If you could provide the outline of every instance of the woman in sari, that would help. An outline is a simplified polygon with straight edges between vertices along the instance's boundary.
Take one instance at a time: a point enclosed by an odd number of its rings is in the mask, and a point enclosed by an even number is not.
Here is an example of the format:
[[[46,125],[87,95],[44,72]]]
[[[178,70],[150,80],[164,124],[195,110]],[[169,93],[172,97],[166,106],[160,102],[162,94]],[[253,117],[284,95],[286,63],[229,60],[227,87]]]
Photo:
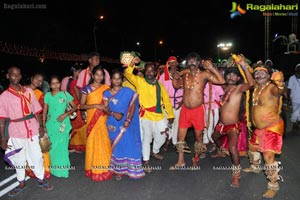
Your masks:
[[[80,153],[84,151],[85,151],[86,137],[86,126],[85,122],[82,118],[80,113],[80,109],[77,109],[77,116],[76,118],[71,120],[71,122],[72,128],[70,141],[69,146],[69,152],[73,152]],[[75,63],[70,70],[71,74],[72,75],[67,77],[67,82],[65,87],[61,89],[67,91],[72,95],[74,99],[74,103],[76,104],[76,108],[80,108],[80,93],[81,91],[76,87],[78,76],[81,70],[81,64],[77,63]]]
[[[122,87],[123,76],[121,71],[116,70],[112,73],[111,84],[111,89],[104,92],[104,104],[109,106],[109,114],[107,124],[109,134],[112,144],[112,154],[110,162],[110,169],[116,176],[117,180],[120,180],[122,175],[126,175],[130,178],[136,179],[144,177],[145,175],[142,165],[142,150],[140,134],[140,126],[138,112],[138,105],[139,107],[138,99],[138,95],[131,89],[126,87]]]
[[[106,126],[107,116],[104,112],[107,110],[103,102],[103,92],[109,88],[109,86],[104,84],[104,71],[102,67],[98,65],[92,69],[92,75],[91,84],[86,85],[82,90],[80,104],[80,108],[87,111],[87,122],[86,120],[87,128],[87,140],[86,144],[85,165],[85,175],[95,181],[101,181],[108,180],[112,178],[113,173],[109,171],[109,167],[111,155],[112,149],[111,151],[110,140],[108,135],[108,131]]]
[[[69,175],[70,163],[68,147],[69,145],[69,134],[72,128],[70,122],[69,115],[75,111],[76,107],[72,96],[67,92],[62,92],[60,89],[60,79],[56,76],[52,76],[50,81],[50,85],[51,91],[46,93],[44,98],[43,119],[43,124],[48,134],[49,138],[51,142],[50,157],[51,164],[50,169],[50,173],[55,176],[67,178]],[[67,103],[70,103],[72,107],[71,111],[66,111]]]

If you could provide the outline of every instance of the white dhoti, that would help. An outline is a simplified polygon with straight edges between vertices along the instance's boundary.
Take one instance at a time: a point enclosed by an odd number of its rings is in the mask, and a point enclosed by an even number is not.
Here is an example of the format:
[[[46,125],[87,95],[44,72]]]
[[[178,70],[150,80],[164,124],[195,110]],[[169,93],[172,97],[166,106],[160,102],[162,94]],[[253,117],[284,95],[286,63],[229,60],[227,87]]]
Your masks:
[[[38,179],[43,180],[44,178],[44,172],[43,159],[41,149],[39,143],[39,137],[40,136],[36,135],[31,138],[9,138],[8,143],[7,145],[11,146],[11,148],[6,150],[4,158],[6,162],[16,169],[17,179],[19,181],[23,181],[25,180],[25,176],[26,162],[27,161],[30,168]]]
[[[178,134],[179,120],[180,113],[181,107],[180,108],[176,110],[176,109],[173,108],[174,115],[175,117],[170,131],[169,132],[169,139],[172,139],[172,144],[175,145],[176,145],[177,141]]]
[[[208,113],[208,111],[206,108],[206,120],[208,119],[208,115],[209,113],[210,115],[209,122],[206,121],[206,126],[204,129],[203,134],[203,142],[204,144],[208,144],[209,142],[214,143],[213,138],[212,140],[212,135],[214,131],[215,127],[217,124],[219,120],[219,108],[214,108],[216,109],[213,109]]]
[[[299,122],[300,120],[300,103],[292,102],[292,107],[291,122],[294,123]]]
[[[159,153],[161,147],[165,142],[166,138],[166,134],[161,134],[161,132],[164,132],[167,127],[167,120],[163,119],[159,121],[152,121],[145,119],[141,119],[142,139],[142,148],[143,160],[147,162],[150,158],[150,150],[152,141],[153,139],[153,153]]]

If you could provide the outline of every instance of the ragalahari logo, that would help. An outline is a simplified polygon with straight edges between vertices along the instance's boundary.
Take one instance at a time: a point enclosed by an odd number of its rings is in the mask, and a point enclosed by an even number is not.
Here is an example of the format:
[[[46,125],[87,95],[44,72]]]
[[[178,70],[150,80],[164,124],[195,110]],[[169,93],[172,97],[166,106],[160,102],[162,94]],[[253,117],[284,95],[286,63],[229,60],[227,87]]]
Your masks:
[[[231,14],[230,13],[230,18],[233,19],[238,16],[240,16],[246,13],[246,10],[242,9],[240,6],[240,4],[236,5],[238,4],[236,2],[232,2],[232,9],[230,10]]]

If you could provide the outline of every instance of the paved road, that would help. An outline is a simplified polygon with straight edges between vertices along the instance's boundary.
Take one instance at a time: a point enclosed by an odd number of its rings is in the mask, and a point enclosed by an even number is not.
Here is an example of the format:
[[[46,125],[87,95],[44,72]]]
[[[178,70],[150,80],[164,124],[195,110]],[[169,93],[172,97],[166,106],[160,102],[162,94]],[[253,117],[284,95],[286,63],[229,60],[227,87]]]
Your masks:
[[[177,161],[177,155],[175,151],[171,149],[168,152],[164,153],[165,159],[162,161],[151,160],[151,164],[157,168],[141,180],[131,180],[125,177],[120,182],[114,179],[104,182],[94,182],[84,176],[84,154],[76,154],[74,153],[70,155],[72,165],[76,168],[70,172],[70,176],[68,179],[52,177],[51,182],[55,187],[53,191],[47,192],[37,187],[35,180],[31,179],[27,180],[27,189],[17,196],[13,198],[8,197],[6,193],[2,198],[0,194],[0,199],[35,200],[43,199],[46,200],[93,199],[97,200],[101,199],[116,200],[124,199],[143,200],[178,200],[186,199],[189,200],[236,200],[241,199],[245,200],[258,199],[263,199],[261,196],[265,190],[267,185],[267,181],[263,173],[257,174],[259,175],[242,173],[241,178],[241,184],[240,188],[230,188],[231,171],[225,170],[214,170],[214,167],[223,166],[231,166],[231,162],[229,157],[223,158],[212,158],[208,157],[200,161],[198,170],[172,171],[168,170],[169,166]],[[299,169],[300,163],[300,132],[287,130],[284,139],[284,145],[282,154],[276,158],[281,161],[283,165],[283,170],[281,174],[284,178],[284,183],[279,184],[281,188],[275,200],[296,200],[300,198],[300,173]],[[0,155],[0,182],[14,174],[14,171],[6,169],[3,161],[3,154]],[[192,147],[194,140],[192,131],[188,133],[187,140],[190,147]],[[248,166],[248,158],[242,156],[241,161],[242,168]],[[0,191],[2,191],[17,180],[15,178],[8,183],[0,187]],[[186,155],[186,160],[187,166],[191,164],[191,155]]]

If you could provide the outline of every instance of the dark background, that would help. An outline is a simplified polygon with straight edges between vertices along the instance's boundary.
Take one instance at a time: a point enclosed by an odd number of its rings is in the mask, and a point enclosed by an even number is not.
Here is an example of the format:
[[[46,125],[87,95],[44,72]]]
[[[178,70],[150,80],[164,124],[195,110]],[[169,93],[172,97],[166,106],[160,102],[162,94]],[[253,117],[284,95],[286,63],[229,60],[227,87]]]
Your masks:
[[[243,53],[253,62],[264,59],[264,44],[265,22],[261,12],[255,11],[249,11],[244,15],[232,19],[229,17],[232,4],[230,0],[193,1],[189,0],[176,2],[172,1],[134,1],[98,0],[77,1],[7,1],[2,3],[0,22],[1,26],[0,39],[2,41],[59,52],[64,52],[80,54],[89,52],[94,50],[93,28],[95,23],[97,44],[101,56],[119,59],[120,51],[131,50],[139,51],[143,60],[154,61],[156,51],[156,60],[164,63],[171,54],[182,58],[191,51],[196,51],[203,57],[212,57],[216,63],[219,58],[226,58],[232,53]],[[64,76],[73,62],[57,61],[45,59],[44,63],[33,57],[16,56],[0,53],[0,67],[4,68],[12,64],[17,64],[28,74],[38,71],[43,71],[49,74],[54,73]],[[274,38],[275,34],[289,36],[292,28],[291,17],[271,17],[270,40]],[[4,3],[10,4],[15,3],[23,3],[46,4],[47,9],[4,9]],[[228,53],[221,52],[218,57],[217,43],[227,41],[234,43],[232,49]],[[277,60],[282,51],[280,44],[271,44],[270,59]],[[245,8],[246,3],[264,4],[265,0],[252,0],[244,1],[240,0],[241,7]],[[293,4],[299,0],[273,0],[273,4]],[[121,66],[115,63],[108,63],[102,62],[102,65],[110,69]],[[96,20],[99,15],[105,15],[104,20]],[[164,40],[163,45],[158,45],[158,40]],[[137,46],[136,42],[140,42],[141,46]],[[278,64],[283,61],[276,61]]]

